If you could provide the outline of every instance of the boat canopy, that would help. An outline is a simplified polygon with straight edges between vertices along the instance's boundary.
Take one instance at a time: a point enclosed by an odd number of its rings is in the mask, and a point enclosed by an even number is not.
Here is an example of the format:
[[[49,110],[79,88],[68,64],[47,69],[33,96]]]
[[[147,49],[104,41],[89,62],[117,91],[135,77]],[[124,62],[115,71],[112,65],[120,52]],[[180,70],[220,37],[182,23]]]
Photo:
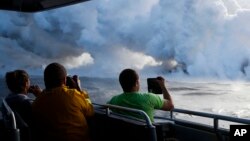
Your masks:
[[[0,3],[0,9],[2,10],[6,10],[22,12],[37,12],[51,9],[61,7],[78,3],[83,2],[90,1],[88,0],[1,0]]]

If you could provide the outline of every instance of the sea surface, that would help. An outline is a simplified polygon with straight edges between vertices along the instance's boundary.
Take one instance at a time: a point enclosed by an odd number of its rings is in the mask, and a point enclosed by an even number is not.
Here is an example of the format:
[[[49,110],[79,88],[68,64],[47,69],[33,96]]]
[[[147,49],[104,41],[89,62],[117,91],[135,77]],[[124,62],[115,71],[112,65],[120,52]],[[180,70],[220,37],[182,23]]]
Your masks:
[[[248,82],[229,81],[225,82],[215,81],[217,82],[199,82],[191,81],[187,82],[181,81],[169,81],[165,83],[167,87],[174,100],[175,108],[179,108],[184,109],[196,111],[216,114],[236,117],[250,119],[250,83]],[[118,79],[112,78],[100,78],[80,77],[81,83],[82,88],[88,91],[90,97],[93,103],[104,104],[113,96],[121,93],[122,91]],[[39,76],[32,76],[31,79],[31,85],[39,85],[43,89],[44,87],[43,78]],[[0,88],[1,90],[0,97],[5,97],[9,92],[7,87],[3,78],[0,78]],[[141,79],[141,92],[147,92],[147,88],[146,79]],[[29,96],[34,97],[31,93]]]

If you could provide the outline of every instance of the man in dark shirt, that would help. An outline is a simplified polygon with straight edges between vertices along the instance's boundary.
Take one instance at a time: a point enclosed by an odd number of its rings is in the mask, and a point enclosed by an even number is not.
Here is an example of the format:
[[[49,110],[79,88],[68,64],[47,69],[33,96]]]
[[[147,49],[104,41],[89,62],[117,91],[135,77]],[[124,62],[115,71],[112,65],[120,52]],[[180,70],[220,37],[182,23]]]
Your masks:
[[[16,71],[7,72],[5,76],[5,79],[8,87],[11,93],[5,98],[6,102],[15,113],[17,116],[17,114],[29,125],[31,124],[32,116],[32,109],[31,105],[33,101],[33,99],[27,96],[29,92],[30,93],[33,93],[35,96],[41,93],[41,89],[37,86],[30,86],[30,84],[29,75],[23,70],[14,70]]]

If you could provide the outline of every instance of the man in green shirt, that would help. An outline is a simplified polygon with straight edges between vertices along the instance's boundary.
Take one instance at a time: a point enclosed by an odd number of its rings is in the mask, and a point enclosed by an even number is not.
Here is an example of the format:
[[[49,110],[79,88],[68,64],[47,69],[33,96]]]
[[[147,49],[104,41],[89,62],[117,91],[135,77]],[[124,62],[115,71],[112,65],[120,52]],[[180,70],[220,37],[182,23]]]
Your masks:
[[[123,93],[119,95],[112,97],[112,99],[107,103],[110,104],[115,105],[132,108],[138,109],[142,110],[147,113],[153,123],[154,119],[153,120],[154,109],[159,109],[167,111],[173,110],[174,106],[172,99],[168,91],[165,86],[165,81],[163,77],[157,77],[159,85],[160,85],[163,93],[163,100],[160,96],[150,93],[140,93],[139,90],[140,88],[139,77],[136,71],[131,69],[126,69],[121,72],[119,77],[119,81],[123,90]],[[114,112],[118,112],[124,114],[132,116],[139,118],[142,118],[142,116],[131,112],[123,111],[119,111],[115,110]]]

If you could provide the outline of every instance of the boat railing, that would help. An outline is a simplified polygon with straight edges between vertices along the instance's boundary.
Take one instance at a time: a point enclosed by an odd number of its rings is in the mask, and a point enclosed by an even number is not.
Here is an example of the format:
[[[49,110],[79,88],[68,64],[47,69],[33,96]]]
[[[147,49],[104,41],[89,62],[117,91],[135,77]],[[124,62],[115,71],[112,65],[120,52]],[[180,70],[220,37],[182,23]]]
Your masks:
[[[174,110],[170,112],[170,117],[172,120],[176,120],[176,116],[173,115],[176,113],[180,113],[189,115],[193,115],[202,117],[209,118],[213,120],[213,126],[214,130],[218,130],[219,128],[219,121],[225,121],[237,123],[244,124],[250,124],[250,119],[248,119],[233,117],[227,116],[215,114],[202,112],[194,111],[182,109],[174,109]]]
[[[153,127],[153,125],[149,117],[144,111],[136,109],[124,107],[115,105],[107,104],[106,104],[102,106],[106,107],[107,116],[108,115],[110,115],[110,109],[117,109],[125,111],[133,112],[141,115],[144,119],[146,123],[149,128]]]
[[[144,118],[142,123],[147,124],[147,127],[154,129],[152,133],[154,140],[161,141],[168,139],[172,139],[190,141],[197,141],[201,140],[206,141],[230,141],[230,130],[219,126],[221,121],[231,123],[227,125],[236,124],[250,124],[250,119],[247,119],[227,116],[209,113],[194,111],[182,109],[175,109],[160,116],[154,116],[155,121],[156,122],[152,123],[146,113],[140,110],[124,107],[106,104],[102,105],[100,104],[93,104],[96,106],[98,105],[104,114],[111,117],[117,114],[111,111],[115,109],[123,110],[133,112],[143,115]],[[190,116],[190,118],[186,118],[186,116],[184,116],[184,120],[181,115],[182,114]],[[205,118],[207,119],[198,120],[196,119],[198,117]],[[129,120],[129,116],[125,116],[125,121]],[[208,124],[208,122],[203,120],[209,120],[213,124]],[[117,117],[122,119],[124,116],[120,115]]]

